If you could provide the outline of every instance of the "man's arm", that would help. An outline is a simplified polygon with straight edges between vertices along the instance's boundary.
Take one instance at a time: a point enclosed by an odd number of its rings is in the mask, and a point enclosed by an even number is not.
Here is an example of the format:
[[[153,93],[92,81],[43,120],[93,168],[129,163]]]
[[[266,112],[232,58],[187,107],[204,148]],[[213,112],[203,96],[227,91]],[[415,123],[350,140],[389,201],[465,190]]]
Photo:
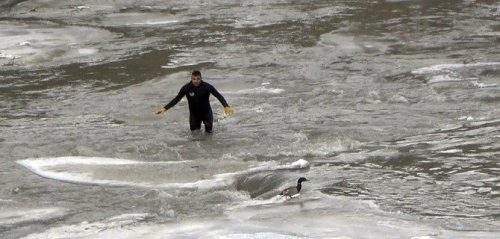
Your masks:
[[[185,94],[185,87],[186,86],[182,87],[176,97],[169,102],[169,103],[159,110],[158,110],[156,114],[162,114],[174,106],[182,99]]]
[[[223,107],[227,107],[229,106],[224,97],[218,92],[216,88],[211,85],[209,85],[209,89],[211,94],[215,96],[220,102],[223,106]]]
[[[228,116],[230,116],[234,114],[234,111],[232,107],[228,105],[228,104],[222,95],[211,85],[209,85],[210,87],[210,93],[216,97],[224,107],[225,114]]]
[[[165,110],[167,110],[173,107],[174,106],[184,97],[185,93],[185,89],[184,88],[186,87],[182,87],[175,98],[172,99],[168,104],[164,106]]]

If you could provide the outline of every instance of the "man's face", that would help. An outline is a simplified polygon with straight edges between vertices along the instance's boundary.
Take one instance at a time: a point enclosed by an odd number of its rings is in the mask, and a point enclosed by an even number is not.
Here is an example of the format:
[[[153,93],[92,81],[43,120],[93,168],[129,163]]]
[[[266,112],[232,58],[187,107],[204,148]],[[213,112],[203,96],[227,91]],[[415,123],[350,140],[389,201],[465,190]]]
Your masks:
[[[194,86],[196,87],[200,85],[201,83],[201,76],[197,75],[199,76],[196,76],[192,75],[191,77],[191,81]]]

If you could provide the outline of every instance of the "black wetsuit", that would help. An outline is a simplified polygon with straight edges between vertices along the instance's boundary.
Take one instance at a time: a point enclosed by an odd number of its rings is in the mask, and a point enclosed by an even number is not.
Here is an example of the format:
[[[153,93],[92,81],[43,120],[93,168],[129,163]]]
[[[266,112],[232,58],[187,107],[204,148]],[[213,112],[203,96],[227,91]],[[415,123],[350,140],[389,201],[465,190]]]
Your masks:
[[[167,110],[174,106],[185,96],[187,97],[189,106],[190,116],[190,130],[197,130],[201,128],[201,122],[203,122],[205,126],[205,132],[212,133],[213,121],[213,115],[209,100],[210,94],[214,95],[220,102],[224,107],[229,106],[222,95],[210,84],[202,81],[200,85],[196,87],[190,82],[183,86],[176,97],[164,107]]]

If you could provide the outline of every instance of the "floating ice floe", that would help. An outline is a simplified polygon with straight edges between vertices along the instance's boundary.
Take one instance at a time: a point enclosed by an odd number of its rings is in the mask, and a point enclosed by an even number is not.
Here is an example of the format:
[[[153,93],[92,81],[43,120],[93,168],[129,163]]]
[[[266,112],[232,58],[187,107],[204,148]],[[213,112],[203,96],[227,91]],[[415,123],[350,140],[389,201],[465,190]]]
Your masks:
[[[291,170],[305,168],[309,166],[309,162],[303,159],[287,164],[278,164],[274,162],[244,162],[234,161],[217,163],[212,160],[159,161],[157,162],[149,162],[112,158],[86,157],[73,157],[42,158],[35,158],[16,161],[21,165],[38,175],[48,178],[66,182],[85,184],[98,185],[132,186],[143,187],[169,187],[195,189],[206,189],[227,186],[234,182],[235,178],[239,175],[249,173],[287,169]]]

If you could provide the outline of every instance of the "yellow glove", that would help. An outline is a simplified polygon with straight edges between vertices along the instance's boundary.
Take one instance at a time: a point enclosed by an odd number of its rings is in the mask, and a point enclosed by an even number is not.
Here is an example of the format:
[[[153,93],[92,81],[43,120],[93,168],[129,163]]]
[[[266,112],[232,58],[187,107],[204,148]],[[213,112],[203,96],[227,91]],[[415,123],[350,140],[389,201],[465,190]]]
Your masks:
[[[167,110],[164,108],[162,108],[155,113],[159,115],[165,113]]]
[[[224,108],[225,114],[228,116],[230,116],[234,114],[234,111],[232,107],[230,106],[228,106]]]

